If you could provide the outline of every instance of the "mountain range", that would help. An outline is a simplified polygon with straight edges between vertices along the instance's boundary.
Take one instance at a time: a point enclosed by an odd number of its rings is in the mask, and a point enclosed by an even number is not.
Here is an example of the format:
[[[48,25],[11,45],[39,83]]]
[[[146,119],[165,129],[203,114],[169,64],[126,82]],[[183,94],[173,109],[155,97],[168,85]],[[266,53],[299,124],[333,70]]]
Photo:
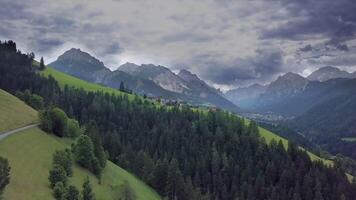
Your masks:
[[[182,70],[177,74],[174,73],[169,69],[163,66],[151,64],[145,64],[139,65],[132,63],[126,63],[118,67],[116,70],[112,71],[105,66],[104,63],[91,55],[78,49],[72,48],[61,55],[53,62],[49,64],[52,67],[63,72],[91,82],[105,85],[114,88],[119,88],[122,82],[126,88],[138,94],[167,99],[183,101],[193,105],[213,106],[218,107],[235,112],[241,111],[238,107],[224,97],[220,91],[211,87],[202,80],[196,75],[186,70]]]
[[[255,84],[248,87],[231,90],[225,94],[227,98],[242,108],[250,112],[244,114],[247,116],[252,116],[257,120],[266,121],[282,124],[295,130],[299,133],[321,145],[326,145],[328,149],[335,148],[335,141],[341,141],[343,137],[356,137],[356,73],[348,73],[337,68],[328,66],[319,69],[312,73],[307,78],[294,73],[287,73],[279,77],[274,81],[266,85],[259,85]],[[346,154],[352,156],[348,150]],[[285,119],[282,122],[280,116]]]
[[[291,117],[300,115],[318,103],[330,98],[328,94],[335,86],[351,79],[356,78],[356,72],[352,73],[346,72],[334,67],[327,66],[320,68],[312,73],[308,77],[304,77],[298,74],[290,72],[280,76],[277,79],[266,85],[254,84],[248,87],[234,89],[226,92],[225,96],[231,101],[242,108],[253,112],[264,113],[273,113]]]

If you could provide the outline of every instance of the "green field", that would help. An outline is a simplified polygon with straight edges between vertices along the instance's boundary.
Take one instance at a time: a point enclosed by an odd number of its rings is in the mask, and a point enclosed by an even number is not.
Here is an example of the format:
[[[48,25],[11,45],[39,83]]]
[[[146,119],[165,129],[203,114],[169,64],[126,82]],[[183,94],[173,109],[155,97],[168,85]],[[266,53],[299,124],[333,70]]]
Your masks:
[[[283,138],[278,135],[277,135],[266,129],[259,127],[259,132],[262,137],[265,138],[266,142],[269,143],[274,139],[277,142],[281,140],[285,148],[289,147],[288,146],[288,140],[287,140]],[[311,160],[316,161],[322,161],[324,164],[329,165],[333,165],[333,161],[321,158],[318,156],[308,151],[307,152],[308,154],[311,159]]]
[[[82,88],[88,91],[99,91],[117,94],[118,95],[122,95],[126,94],[130,97],[128,98],[133,98],[134,96],[135,95],[125,93],[113,88],[107,87],[97,84],[91,83],[69,75],[59,71],[50,67],[46,67],[46,69],[40,73],[42,73],[42,75],[47,76],[51,75],[57,80],[59,84],[62,88],[66,85],[78,88]]]
[[[62,139],[46,133],[37,128],[32,128],[10,136],[0,142],[0,156],[6,157],[9,160],[11,168],[11,180],[5,191],[5,199],[19,200],[26,199],[26,200],[53,199],[49,186],[48,173],[52,166],[52,154],[57,150],[69,148],[71,142],[67,139]],[[108,161],[107,166],[104,171],[102,177],[102,181],[99,186],[98,180],[88,171],[76,165],[74,167],[74,176],[70,179],[70,183],[80,188],[85,177],[89,176],[91,182],[98,200],[115,200],[119,198],[123,183],[127,181],[135,193],[138,199],[143,200],[151,200],[160,199],[158,194],[144,183],[126,171],[119,167]]]
[[[10,94],[0,89],[0,133],[4,131],[13,129],[25,126],[32,123],[36,123],[38,120],[37,111],[36,111],[17,98]]]

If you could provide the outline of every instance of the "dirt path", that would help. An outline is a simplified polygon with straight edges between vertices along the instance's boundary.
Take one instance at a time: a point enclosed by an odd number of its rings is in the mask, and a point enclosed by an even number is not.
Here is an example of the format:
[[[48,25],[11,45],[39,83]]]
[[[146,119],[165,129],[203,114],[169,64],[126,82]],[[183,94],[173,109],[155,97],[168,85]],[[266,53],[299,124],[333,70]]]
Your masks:
[[[24,130],[38,126],[40,124],[32,124],[30,125],[29,125],[19,128],[8,131],[7,131],[0,133],[0,141],[7,137],[7,136],[20,132]]]

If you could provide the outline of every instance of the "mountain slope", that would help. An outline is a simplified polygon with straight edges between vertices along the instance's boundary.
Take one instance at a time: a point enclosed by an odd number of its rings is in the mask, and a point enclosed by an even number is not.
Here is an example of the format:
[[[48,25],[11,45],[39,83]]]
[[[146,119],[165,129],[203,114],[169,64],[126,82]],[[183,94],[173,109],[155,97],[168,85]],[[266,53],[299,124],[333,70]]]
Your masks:
[[[36,111],[29,106],[22,102],[22,101],[1,89],[0,90],[0,133],[4,131],[13,129],[37,122],[38,120],[37,115],[37,111]]]
[[[307,78],[312,81],[319,81],[321,82],[326,81],[331,79],[342,78],[352,78],[352,74],[334,67],[328,66],[326,66],[318,69],[309,75]]]
[[[53,199],[51,189],[49,188],[48,173],[52,166],[52,156],[55,151],[70,148],[70,141],[53,136],[46,133],[37,128],[33,128],[10,136],[0,142],[0,156],[6,157],[9,161],[11,168],[11,180],[5,191],[5,199],[24,199],[28,200],[47,199]],[[123,183],[127,181],[136,194],[137,199],[146,200],[157,200],[161,198],[155,192],[142,182],[121,168],[108,161],[107,166],[103,172],[101,184],[98,184],[97,178],[88,171],[76,165],[73,167],[74,176],[70,178],[69,183],[74,185],[78,188],[81,188],[84,178],[88,176],[92,184],[97,200],[115,200],[120,196]]]
[[[28,200],[47,199],[53,199],[51,189],[49,188],[48,173],[52,166],[52,156],[55,151],[71,147],[72,140],[68,139],[62,139],[50,134],[44,132],[38,128],[31,128],[15,134],[11,135],[0,141],[0,156],[4,157],[8,159],[11,167],[11,180],[5,191],[5,199],[24,199]],[[126,180],[130,186],[134,191],[138,199],[146,200],[147,199],[156,200],[160,199],[159,195],[149,187],[128,172],[108,161],[107,166],[104,170],[102,177],[101,184],[98,184],[97,178],[88,171],[76,165],[73,167],[74,176],[70,178],[70,184],[74,184],[77,188],[81,188],[84,178],[88,176],[93,186],[97,200],[102,200],[111,199],[116,200],[121,194],[122,186]],[[37,112],[16,97],[0,89],[0,102],[6,102],[5,106],[0,108],[0,116],[8,116],[6,123],[12,124],[17,127],[11,127],[11,129],[21,127],[29,122],[38,122]],[[23,123],[12,123],[20,120],[17,119],[27,119]],[[0,125],[3,126],[3,120]]]
[[[72,48],[64,53],[58,57],[56,61],[50,63],[50,67],[51,66],[65,73],[67,73],[80,78],[86,80],[93,82],[100,82],[102,76],[104,76],[108,73],[110,73],[109,69],[105,67],[103,63],[94,57],[87,53],[80,50],[81,49],[76,49]]]
[[[199,97],[200,98],[207,102],[209,102],[214,105],[233,112],[240,112],[241,110],[240,108],[235,105],[223,96],[223,94],[218,90],[210,86],[202,80],[195,74],[193,74],[190,72],[186,70],[181,70],[178,74],[179,77],[184,80],[187,84],[186,84],[191,90],[191,91],[190,95]]]
[[[266,86],[258,84],[254,84],[252,85],[247,87],[243,87],[234,89],[228,91],[225,95],[230,101],[239,106],[246,109],[253,107],[253,105],[256,103],[253,101],[257,100],[258,97],[265,92],[266,88]]]
[[[181,94],[182,93],[186,93],[189,89],[185,82],[182,80],[167,68],[162,66],[158,66],[151,64],[144,64],[140,66],[135,65],[131,63],[126,63],[118,68],[118,70],[123,71],[130,74],[134,76],[137,76],[146,79],[151,80],[164,89],[173,92]]]
[[[352,80],[345,81],[331,88],[326,92],[325,97],[321,102],[313,107],[305,113],[294,120],[297,127],[298,127],[307,134],[310,134],[316,136],[320,134],[327,135],[352,136],[356,136],[356,123],[355,125],[356,117],[356,92],[356,79],[350,79]]]

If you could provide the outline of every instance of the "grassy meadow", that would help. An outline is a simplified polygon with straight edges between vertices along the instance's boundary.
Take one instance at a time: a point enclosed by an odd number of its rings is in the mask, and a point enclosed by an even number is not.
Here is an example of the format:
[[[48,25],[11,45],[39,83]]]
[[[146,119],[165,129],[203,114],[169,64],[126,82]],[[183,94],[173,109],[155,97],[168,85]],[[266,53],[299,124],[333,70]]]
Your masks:
[[[38,128],[32,128],[10,136],[0,142],[0,156],[6,157],[9,161],[11,168],[11,180],[5,191],[4,195],[5,199],[24,199],[28,200],[53,199],[51,190],[49,186],[48,175],[49,171],[52,167],[52,156],[55,151],[70,148],[70,139],[62,139],[50,134],[45,133]],[[128,172],[108,161],[107,165],[102,175],[101,184],[98,184],[98,179],[88,171],[75,164],[73,168],[74,175],[70,178],[69,183],[76,186],[80,190],[85,177],[89,177],[95,192],[97,200],[117,200],[120,196],[124,182],[126,181],[135,193],[138,200],[156,200],[160,199],[158,194],[144,183]]]
[[[38,122],[38,116],[37,111],[33,109],[17,98],[10,94],[0,89],[0,133],[4,131],[11,130],[17,128],[22,127],[29,124]]]

